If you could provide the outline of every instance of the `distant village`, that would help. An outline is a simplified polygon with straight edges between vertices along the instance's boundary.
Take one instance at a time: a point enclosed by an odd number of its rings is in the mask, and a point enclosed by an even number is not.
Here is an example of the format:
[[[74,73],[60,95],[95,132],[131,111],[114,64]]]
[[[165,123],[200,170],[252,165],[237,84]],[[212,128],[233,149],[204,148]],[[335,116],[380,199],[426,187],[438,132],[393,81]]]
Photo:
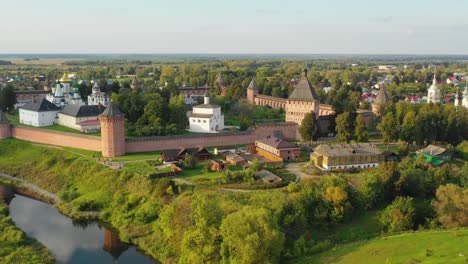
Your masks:
[[[36,81],[45,82],[44,90],[16,90],[16,106],[19,110],[19,124],[35,127],[45,127],[55,125],[66,127],[85,133],[101,132],[103,138],[110,132],[109,138],[126,138],[123,129],[123,122],[110,122],[106,124],[106,131],[101,131],[104,120],[118,118],[123,120],[123,116],[117,107],[111,103],[110,95],[101,91],[97,80],[81,80],[75,73],[63,73],[62,77],[48,84],[42,76],[36,77]],[[317,116],[322,134],[334,135],[334,131],[328,130],[335,114],[331,105],[321,103],[307,76],[307,69],[303,69],[302,75],[296,79],[291,79],[294,89],[287,99],[262,95],[255,78],[251,80],[247,90],[247,102],[252,105],[265,106],[282,110],[286,113],[284,121],[300,125],[306,114],[314,112]],[[360,168],[376,168],[380,162],[392,157],[385,156],[373,143],[355,143],[351,144],[336,144],[318,145],[310,155],[311,163],[324,170]],[[187,131],[196,134],[217,133],[221,134],[226,133],[228,127],[224,123],[224,115],[220,106],[214,103],[210,95],[210,87],[207,83],[204,87],[194,87],[185,84],[177,89],[184,96],[187,107],[188,126]],[[242,153],[235,150],[221,152],[229,164],[242,165],[254,159],[246,157],[253,153],[261,159],[271,162],[297,160],[301,151],[299,145],[286,141],[280,133],[277,135],[272,134],[262,138],[255,138],[252,147]],[[383,73],[376,83],[360,84],[372,88],[364,88],[359,103],[370,103],[371,110],[358,110],[357,114],[362,116],[367,124],[372,123],[375,118],[380,117],[380,107],[391,101],[385,87],[393,82],[393,76],[384,73],[396,67],[392,65],[382,65],[377,68]],[[437,81],[435,75],[425,97],[409,96],[404,100],[413,103],[453,104],[457,107],[468,107],[468,86],[465,81],[464,91],[453,94],[442,94],[439,85],[444,82],[459,85],[465,78],[464,74],[456,73],[443,82]],[[176,148],[163,150],[163,158],[165,162],[177,161],[183,158],[187,151],[196,156],[207,152],[203,145],[198,148]],[[440,155],[447,151],[430,145],[428,150],[420,150],[421,154],[428,155],[442,161],[448,158],[439,159]],[[83,82],[92,83],[92,92],[85,100],[79,93],[78,85]],[[220,71],[214,83],[221,88],[221,97],[226,94],[226,84]],[[17,81],[14,76],[1,77],[0,87],[4,87],[8,82]],[[130,84],[130,89],[139,89],[142,85],[134,75]],[[121,151],[106,153],[110,158],[125,153],[125,147],[121,147]],[[325,93],[332,91],[334,87],[322,87]],[[108,142],[113,150],[115,142]],[[7,122],[4,116],[2,122]]]

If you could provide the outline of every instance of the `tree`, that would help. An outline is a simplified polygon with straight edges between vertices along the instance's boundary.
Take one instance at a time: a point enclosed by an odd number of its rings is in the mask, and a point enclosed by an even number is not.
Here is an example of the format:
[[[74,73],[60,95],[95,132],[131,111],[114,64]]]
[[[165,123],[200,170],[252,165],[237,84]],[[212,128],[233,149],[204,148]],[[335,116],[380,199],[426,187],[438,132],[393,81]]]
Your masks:
[[[324,199],[332,206],[332,210],[330,214],[331,219],[336,222],[342,221],[348,211],[349,212],[352,208],[351,204],[348,198],[348,194],[345,189],[340,186],[330,186],[325,189]]]
[[[416,131],[416,124],[415,126],[416,119],[416,115],[415,111],[411,110],[405,114],[403,121],[401,139],[407,141],[405,142],[412,143],[415,139]]]
[[[437,213],[437,218],[440,223],[447,227],[463,227],[468,225],[468,189],[463,189],[460,187],[453,184],[447,184],[438,188],[436,192],[436,197],[432,204],[434,208]]]
[[[299,132],[303,140],[304,141],[309,142],[316,138],[318,131],[318,124],[315,113],[314,112],[310,112],[305,115],[299,128]]]
[[[0,110],[4,111],[5,112],[13,110],[16,103],[16,100],[15,89],[12,85],[8,84],[5,88],[1,89],[0,90]]]
[[[348,143],[352,140],[353,134],[353,129],[351,115],[349,112],[344,112],[344,113],[337,116],[336,121],[336,130],[337,134],[336,136],[338,140],[343,142],[343,141]]]
[[[223,213],[218,204],[217,200],[202,194],[200,194],[195,196],[191,204],[192,210],[192,219],[193,225],[185,232],[181,248],[181,255],[178,263],[220,263],[220,251],[221,237],[219,228],[221,224]]]
[[[388,143],[397,139],[398,137],[398,131],[399,131],[397,122],[393,114],[394,113],[388,112],[382,119],[380,123],[379,123],[377,127],[378,129],[381,133],[382,134],[384,143],[386,143],[388,149]]]
[[[253,125],[254,121],[252,117],[247,115],[241,114],[239,117],[240,127],[238,128],[242,131],[244,131],[248,129],[249,127]]]
[[[385,227],[389,232],[396,232],[408,230],[413,227],[415,215],[415,211],[412,197],[397,197],[393,202],[382,211],[379,217],[379,220]]]
[[[281,252],[283,249],[285,238],[284,234],[281,232],[276,219],[272,213],[265,208],[245,207],[243,209],[229,215],[222,221],[221,228],[221,233],[223,240],[221,247],[221,254],[223,263],[278,263]]]
[[[191,169],[195,168],[196,164],[196,160],[194,156],[190,154],[186,153],[182,162],[182,164],[185,168],[190,169]]]
[[[185,106],[184,97],[181,95],[177,96],[173,96],[170,98],[168,108],[169,106],[169,122],[175,125],[179,133],[184,131],[187,125],[187,116]]]
[[[366,125],[362,116],[363,115],[358,115],[356,119],[356,125],[355,130],[354,137],[357,142],[367,142],[368,140],[368,135]]]

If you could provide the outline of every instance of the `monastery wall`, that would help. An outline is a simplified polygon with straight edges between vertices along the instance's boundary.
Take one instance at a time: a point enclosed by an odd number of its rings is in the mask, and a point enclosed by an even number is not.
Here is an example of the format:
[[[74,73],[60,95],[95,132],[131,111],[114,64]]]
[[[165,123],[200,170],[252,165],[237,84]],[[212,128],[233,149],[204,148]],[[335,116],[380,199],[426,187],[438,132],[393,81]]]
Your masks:
[[[241,144],[247,144],[254,143],[256,140],[278,132],[282,134],[285,139],[293,140],[296,139],[296,135],[297,125],[288,121],[287,123],[265,124],[258,125],[248,130],[249,131],[236,132],[201,134],[197,135],[197,134],[173,136],[162,136],[126,139],[126,153],[136,152],[159,151],[157,150],[184,148],[195,147],[225,146]]]
[[[11,131],[11,136],[15,138],[38,143],[83,149],[94,151],[101,151],[101,138],[96,136],[83,135],[79,134],[57,131],[49,130],[38,128],[27,127],[21,126],[12,126]]]

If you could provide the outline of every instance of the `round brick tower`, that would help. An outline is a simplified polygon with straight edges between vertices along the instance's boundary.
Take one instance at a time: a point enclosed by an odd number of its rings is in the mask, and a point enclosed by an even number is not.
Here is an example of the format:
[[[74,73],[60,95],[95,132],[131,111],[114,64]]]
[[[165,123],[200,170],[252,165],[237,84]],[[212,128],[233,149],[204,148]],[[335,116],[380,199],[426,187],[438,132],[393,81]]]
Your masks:
[[[113,157],[120,156],[125,154],[125,135],[124,118],[124,114],[111,102],[105,110],[99,117],[101,127],[101,131],[102,153],[103,157]]]
[[[5,139],[11,137],[11,126],[9,122],[3,112],[0,109],[0,140],[3,139]]]

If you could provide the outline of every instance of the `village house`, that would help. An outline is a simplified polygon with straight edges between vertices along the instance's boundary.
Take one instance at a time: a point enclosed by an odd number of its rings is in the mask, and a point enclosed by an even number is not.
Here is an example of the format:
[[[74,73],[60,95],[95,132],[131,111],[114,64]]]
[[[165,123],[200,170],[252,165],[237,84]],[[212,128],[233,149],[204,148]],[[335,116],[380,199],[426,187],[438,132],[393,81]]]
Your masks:
[[[54,104],[43,98],[42,100],[34,103],[30,103],[20,107],[19,110],[19,120],[21,124],[23,124],[38,127],[48,126],[52,125],[56,123],[57,115],[60,110],[61,109]]]
[[[256,151],[257,155],[262,156],[272,161],[276,161],[293,160],[297,159],[300,155],[301,151],[299,146],[277,137],[273,136],[269,136],[263,139],[255,141]]]
[[[416,151],[416,154],[422,154],[427,155],[438,158],[442,160],[447,161],[451,160],[451,156],[452,157],[451,153],[448,149],[438,146],[430,144],[424,148],[420,149],[421,150]]]
[[[357,143],[355,144],[333,144],[327,145],[323,144],[316,147],[312,153],[310,154],[311,162],[315,165],[326,170],[358,168],[373,168],[378,167],[379,163],[384,161],[384,157],[381,151],[372,144],[368,143]]]
[[[161,151],[161,156],[164,163],[172,163],[177,162],[184,159],[186,154],[187,155],[191,155],[197,160],[207,160],[211,159],[211,154],[209,151],[202,147],[197,147],[199,148],[189,148],[173,149],[169,149]]]
[[[63,126],[78,130],[82,132],[96,132],[100,130],[100,123],[98,117],[105,109],[105,107],[100,105],[81,105],[69,104],[63,109],[58,113],[58,118],[57,123]]]
[[[206,89],[204,97],[204,104],[193,107],[192,112],[189,117],[189,132],[208,133],[215,133],[224,129],[224,116],[221,111],[221,107],[216,104],[211,104],[208,92]]]
[[[227,162],[232,165],[237,166],[243,165],[247,163],[247,160],[241,156],[237,154],[233,153],[234,154],[230,154],[225,157],[226,161]]]

